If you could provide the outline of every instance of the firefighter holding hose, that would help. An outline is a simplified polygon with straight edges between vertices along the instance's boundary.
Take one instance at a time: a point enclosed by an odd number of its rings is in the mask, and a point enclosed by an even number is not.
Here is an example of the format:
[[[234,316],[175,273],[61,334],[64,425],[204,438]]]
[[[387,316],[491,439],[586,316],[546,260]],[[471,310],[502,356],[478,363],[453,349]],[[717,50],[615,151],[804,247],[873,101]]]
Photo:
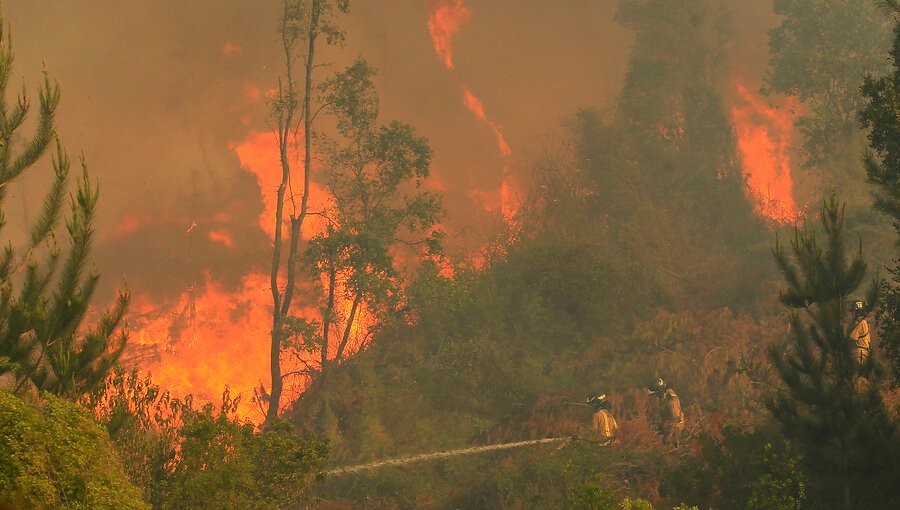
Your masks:
[[[610,411],[610,405],[605,394],[598,395],[589,397],[586,402],[593,406],[593,413],[591,426],[593,430],[607,442],[612,441],[617,430],[617,423]]]
[[[858,363],[862,364],[868,359],[870,343],[870,330],[869,325],[865,317],[865,312],[866,302],[857,299],[851,302],[851,308],[853,316],[853,322],[855,325],[850,335],[851,340],[855,349],[855,356]]]
[[[659,428],[663,435],[663,442],[667,445],[673,445],[676,449],[679,445],[682,433],[685,426],[685,417],[683,413],[679,397],[673,389],[669,387],[662,378],[658,378],[656,382],[648,387],[648,393],[657,397],[660,403],[660,417]]]

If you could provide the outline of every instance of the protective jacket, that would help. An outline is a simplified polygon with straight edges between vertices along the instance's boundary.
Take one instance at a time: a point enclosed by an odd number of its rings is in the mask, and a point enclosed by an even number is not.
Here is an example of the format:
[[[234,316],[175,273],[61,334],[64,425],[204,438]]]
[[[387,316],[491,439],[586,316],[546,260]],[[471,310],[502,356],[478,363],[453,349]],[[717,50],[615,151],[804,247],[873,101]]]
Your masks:
[[[610,440],[615,434],[617,430],[617,422],[607,409],[600,409],[595,412],[592,419],[592,429],[602,437]]]
[[[662,398],[663,398],[661,427],[665,435],[664,440],[666,444],[672,444],[678,446],[685,423],[685,419],[678,395],[671,388],[667,388]]]
[[[870,337],[870,331],[869,326],[865,318],[862,318],[857,324],[852,331],[850,336],[855,345],[856,356],[859,363],[865,362],[869,355]]]

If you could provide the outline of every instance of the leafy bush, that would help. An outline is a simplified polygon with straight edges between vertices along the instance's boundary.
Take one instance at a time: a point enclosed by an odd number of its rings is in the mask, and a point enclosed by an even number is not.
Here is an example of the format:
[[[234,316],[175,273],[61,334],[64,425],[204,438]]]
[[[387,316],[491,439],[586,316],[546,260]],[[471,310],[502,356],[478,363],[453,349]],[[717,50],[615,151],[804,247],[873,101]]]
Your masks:
[[[41,406],[31,405],[6,391],[0,391],[0,507],[44,509],[150,509],[142,499],[140,490],[128,481],[120,461],[105,431],[79,406],[45,393]]]
[[[108,428],[125,461],[126,470],[133,481],[144,489],[154,508],[171,510],[202,508],[233,509],[276,509],[296,506],[306,499],[308,486],[316,480],[329,452],[328,444],[313,437],[300,437],[287,422],[274,422],[261,432],[250,423],[238,419],[235,414],[239,400],[225,390],[222,404],[218,409],[210,403],[196,409],[191,398],[178,399],[135,372],[119,372],[107,382],[107,387],[91,395],[86,402]]]

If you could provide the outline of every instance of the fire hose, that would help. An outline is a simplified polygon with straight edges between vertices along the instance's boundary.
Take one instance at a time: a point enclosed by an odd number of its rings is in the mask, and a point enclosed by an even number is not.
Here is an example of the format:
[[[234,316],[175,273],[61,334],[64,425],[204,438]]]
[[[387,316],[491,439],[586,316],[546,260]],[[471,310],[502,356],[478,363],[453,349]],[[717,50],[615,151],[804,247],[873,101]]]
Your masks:
[[[351,473],[387,466],[396,466],[431,460],[492,451],[516,448],[526,446],[544,444],[569,440],[573,438],[567,436],[514,442],[472,447],[417,455],[372,462],[365,464],[335,468],[325,471],[325,475],[333,475]]]

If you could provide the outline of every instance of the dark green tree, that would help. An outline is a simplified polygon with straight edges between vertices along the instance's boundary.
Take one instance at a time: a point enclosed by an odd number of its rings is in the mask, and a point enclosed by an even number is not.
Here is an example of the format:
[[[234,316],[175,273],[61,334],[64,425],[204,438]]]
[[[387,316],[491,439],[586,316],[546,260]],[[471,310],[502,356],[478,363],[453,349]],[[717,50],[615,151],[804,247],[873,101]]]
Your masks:
[[[594,228],[621,236],[615,243],[617,249],[630,249],[676,289],[684,289],[691,299],[706,299],[715,303],[735,303],[734,295],[746,299],[761,266],[753,269],[742,261],[757,262],[761,257],[746,257],[746,247],[764,254],[762,223],[747,195],[745,181],[728,108],[722,92],[730,87],[727,48],[733,39],[732,23],[726,3],[709,0],[692,0],[675,3],[662,0],[622,0],[616,14],[617,21],[634,32],[635,37],[617,112],[611,122],[596,114],[582,113],[577,120],[580,165],[591,178],[589,193],[579,193],[595,206],[594,217],[611,219]],[[682,227],[667,232],[654,220],[663,215]],[[743,247],[741,254],[730,255],[735,245]]]
[[[896,232],[900,236],[900,23],[895,28],[895,37],[891,57],[893,72],[883,76],[866,76],[861,92],[868,102],[861,114],[862,125],[870,130],[868,136],[870,148],[863,160],[869,182],[877,187],[874,202],[875,207],[891,218]],[[892,380],[895,385],[900,384],[900,259],[895,259],[889,271],[892,276],[891,281],[883,284],[883,298],[879,311],[879,330],[878,341],[885,351],[892,366]]]
[[[862,248],[852,258],[847,252],[844,236],[844,209],[834,195],[825,202],[821,216],[826,238],[821,244],[813,230],[797,229],[788,249],[779,242],[773,252],[787,287],[780,295],[781,302],[790,308],[791,337],[787,342],[770,344],[769,356],[783,385],[768,396],[766,403],[773,416],[781,425],[786,437],[794,443],[805,460],[805,467],[819,485],[816,492],[824,500],[842,501],[842,507],[848,509],[867,501],[877,501],[893,488],[879,484],[891,463],[886,453],[893,447],[895,429],[877,386],[879,372],[872,357],[860,365],[855,358],[850,333],[854,325],[849,314],[849,301],[865,278],[867,267],[862,258]],[[868,291],[868,303],[876,303],[878,286],[874,284]]]
[[[632,137],[650,168],[659,167],[650,178],[648,184],[670,192],[673,207],[690,207],[704,221],[735,221],[729,217],[723,220],[722,195],[746,205],[740,163],[736,156],[730,118],[720,90],[728,86],[726,47],[732,39],[731,19],[723,3],[707,0],[691,0],[675,4],[659,0],[625,0],[620,3],[616,16],[617,21],[634,31],[635,39],[620,100],[621,121],[630,127]]]
[[[837,157],[858,135],[857,116],[865,104],[858,88],[864,74],[881,71],[886,68],[884,52],[889,46],[891,25],[874,1],[844,0],[775,0],[773,7],[776,14],[784,17],[782,23],[769,31],[770,69],[765,79],[764,92],[795,96],[809,106],[810,114],[799,117],[796,123],[805,137],[804,148],[808,166],[820,165]]]
[[[89,180],[86,166],[82,158],[83,171],[75,193],[70,196],[68,214],[64,213],[66,193],[69,186],[69,158],[57,139],[55,153],[52,158],[53,180],[36,223],[31,227],[24,245],[16,247],[8,236],[0,257],[0,373],[13,374],[15,390],[32,387],[74,399],[100,385],[125,348],[127,337],[119,328],[127,307],[129,297],[127,291],[121,291],[115,304],[101,316],[95,326],[88,328],[84,323],[100,275],[95,271],[88,271],[98,187]],[[36,165],[56,138],[54,119],[60,97],[59,87],[45,74],[39,93],[39,109],[36,132],[22,144],[13,142],[32,105],[23,88],[13,106],[7,104],[7,88],[15,57],[10,39],[3,37],[0,17],[0,233],[4,230],[3,202],[10,184]],[[57,244],[58,229],[64,219],[69,242],[66,250]]]

